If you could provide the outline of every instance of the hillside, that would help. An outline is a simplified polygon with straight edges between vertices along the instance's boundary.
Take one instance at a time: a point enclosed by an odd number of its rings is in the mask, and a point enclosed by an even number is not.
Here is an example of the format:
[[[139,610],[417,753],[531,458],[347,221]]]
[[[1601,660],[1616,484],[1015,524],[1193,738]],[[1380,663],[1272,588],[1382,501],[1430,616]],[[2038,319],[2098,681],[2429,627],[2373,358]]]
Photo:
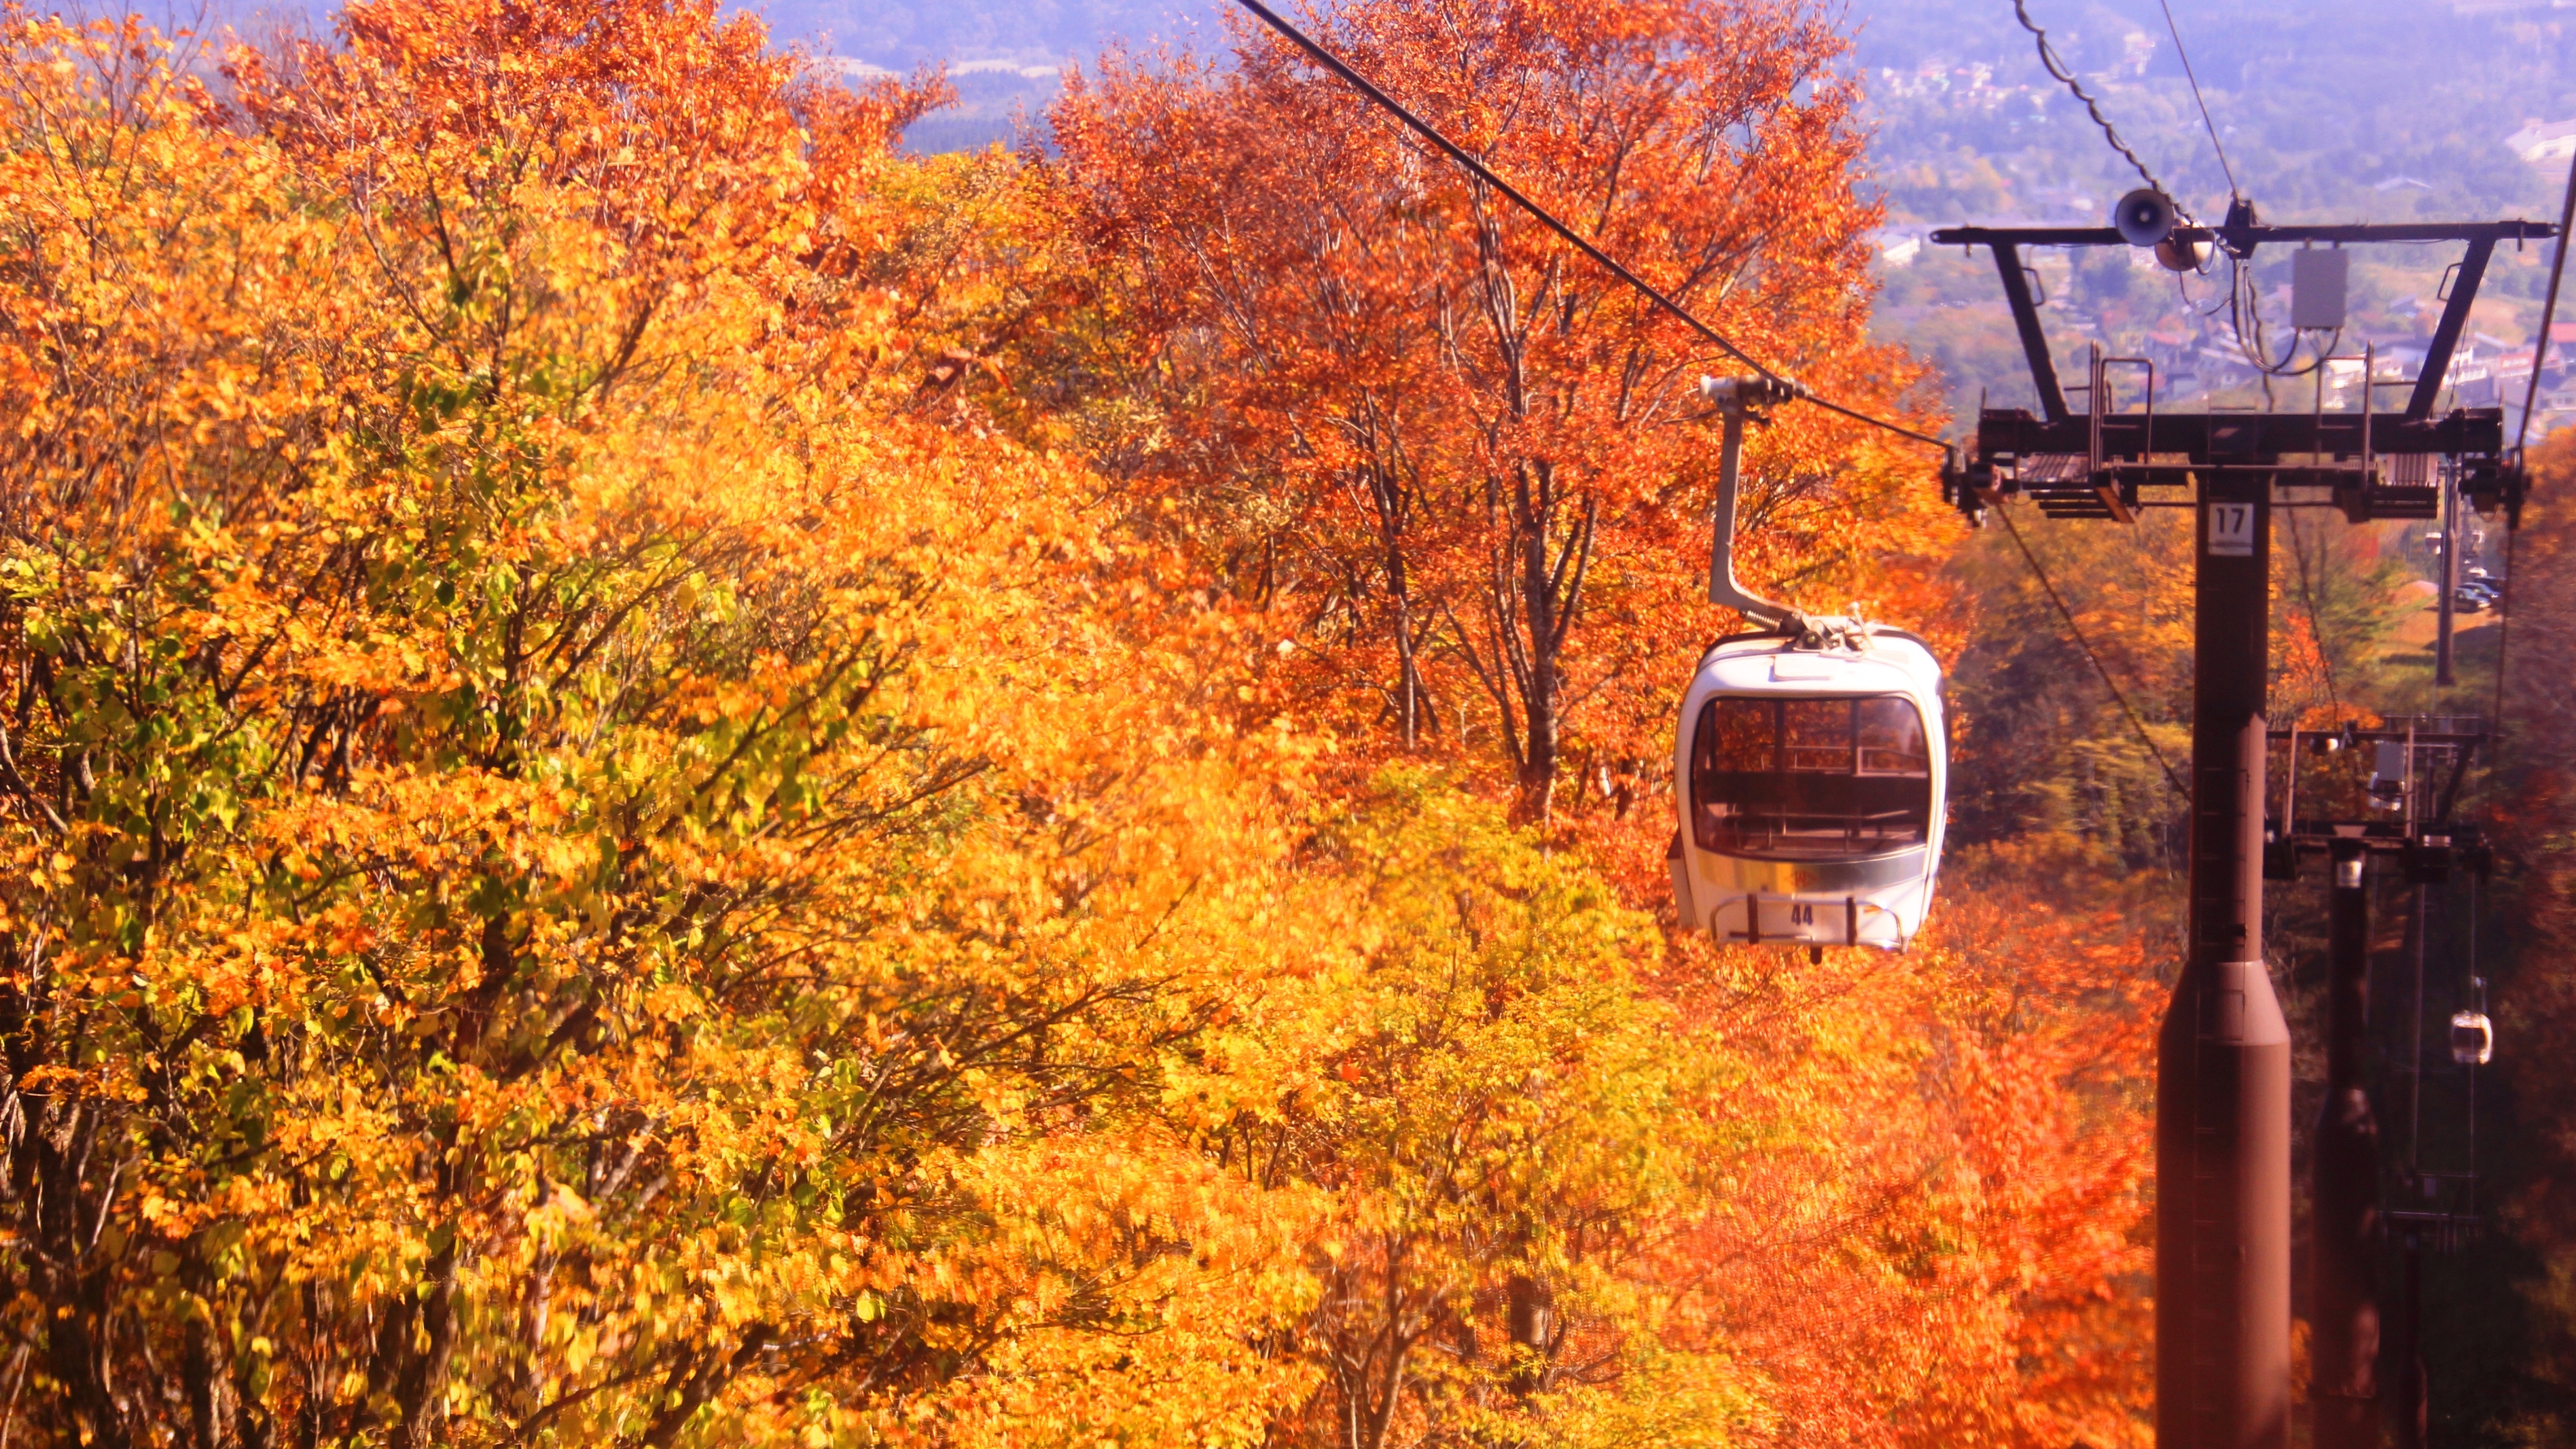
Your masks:
[[[1326,37],[1736,340],[1854,412],[1781,402],[1723,471],[1703,375],[1731,366],[1689,329],[1266,42],[1199,65],[1109,43],[1163,22],[1131,7],[780,7],[767,30],[712,0],[354,0],[264,23],[219,62],[134,20],[72,23],[0,5],[0,727],[0,1447],[619,1449],[2145,1449],[2154,1442],[2156,1033],[2183,954],[2196,515],[1969,527],[1920,438],[2019,367],[1984,260],[1923,251],[1911,229],[1947,219],[2092,218],[2127,183],[1994,5],[1845,11],[1718,0],[1357,0],[1316,20]],[[2474,1179],[2483,1215],[2423,1265],[2434,1446],[2568,1442],[2573,1069],[2549,1043],[2576,1026],[2576,702],[2556,658],[2576,613],[2576,433],[2549,441],[2514,558],[2492,518],[2474,544],[2518,590],[2438,687],[2423,646],[2422,527],[2283,509],[2271,558],[2269,720],[2314,729],[2505,708],[2506,750],[2461,778],[2500,848],[2492,878],[2391,852],[2371,891],[2380,1010],[2367,1042],[2388,1202]],[[2283,215],[2549,207],[2557,182],[2508,155],[2480,103],[2559,108],[2557,11],[2405,12],[2370,4],[2179,11],[2243,180]],[[2171,277],[2115,253],[2037,258],[2058,346],[2151,350],[2177,393],[2279,406]],[[2147,5],[2067,9],[2059,33],[2139,146],[2206,209],[2215,166]],[[2325,883],[2318,864],[2266,888],[2265,963],[2289,1016],[2297,1161],[2324,1096]],[[2363,260],[2350,336],[2402,368],[2441,280],[2434,251]],[[1710,518],[1734,478],[1744,585],[1828,618],[1796,641],[1709,601]],[[2455,394],[2499,387],[2547,258],[2505,260]],[[1939,691],[1817,685],[1881,667],[1868,622],[1905,628],[1942,670]],[[1679,709],[1728,635],[1765,653],[1768,696]],[[2318,750],[2301,801],[2363,814],[2377,751]],[[2451,1057],[2448,1013],[2485,1003],[2500,1024],[2493,1066]],[[1900,876],[1927,910],[1862,938],[1862,906]],[[1719,856],[1729,901],[1674,884]],[[2314,1319],[2303,1226],[2289,1312]],[[1046,144],[993,146],[1017,113]]]
[[[2244,7],[2189,3],[2174,11],[2240,187],[2274,220],[2372,220],[2550,214],[2560,175],[2522,160],[2505,142],[2529,118],[2576,118],[2576,31],[2546,8],[2471,8],[2367,0]],[[1886,290],[1876,328],[1934,361],[1954,409],[2025,398],[2024,371],[1987,267],[1921,253],[1919,239],[1934,226],[1964,222],[2101,223],[2117,195],[2142,183],[2038,59],[2004,0],[1935,0],[1925,5],[1855,5],[1849,68],[1863,79],[1870,187],[1886,201]],[[1231,46],[1225,6],[1125,5],[909,8],[795,0],[764,11],[781,32],[893,71],[944,61],[958,80],[958,103],[912,128],[909,143],[929,152],[1044,135],[1043,112],[1058,90],[1056,71],[1117,45]],[[2209,218],[2223,214],[2228,184],[2158,6],[2087,2],[2033,10],[2131,146],[2184,202]],[[2085,345],[2158,357],[2168,393],[2260,405],[2261,381],[2204,313],[2223,297],[2223,278],[2182,285],[2152,267],[2131,274],[2094,257],[2080,282],[2068,257],[2038,256],[2064,371],[2080,376]],[[2373,252],[2356,275],[2356,324],[2341,341],[2355,359],[2366,341],[2401,370],[2420,348],[2452,250]],[[2542,282],[2538,253],[2518,252],[2492,273],[2458,376],[2474,402],[2501,398],[2497,363],[2529,345]],[[2286,285],[2286,262],[2275,256],[2256,267],[2259,290]]]

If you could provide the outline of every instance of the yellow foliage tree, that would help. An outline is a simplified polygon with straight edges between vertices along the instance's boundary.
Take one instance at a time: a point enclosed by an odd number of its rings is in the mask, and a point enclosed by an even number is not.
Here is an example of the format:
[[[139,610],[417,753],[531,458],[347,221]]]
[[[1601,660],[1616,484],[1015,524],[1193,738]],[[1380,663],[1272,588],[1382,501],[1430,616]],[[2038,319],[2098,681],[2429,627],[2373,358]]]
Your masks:
[[[1226,435],[1192,394],[1083,371],[1168,318],[1080,232],[1106,179],[1150,196],[1159,162],[1096,132],[1091,174],[998,154],[917,163],[889,146],[941,87],[826,85],[710,0],[356,0],[331,45],[234,52],[220,103],[144,28],[0,16],[0,1127],[0,1444],[157,1444],[1726,1445],[2134,1442],[2137,1176],[2135,959],[2085,950],[2045,903],[1962,916],[1913,957],[1796,962],[1669,941],[1619,895],[1662,839],[1650,807],[1585,835],[1514,829],[1478,773],[1385,772],[1333,671],[1370,655],[1294,646],[1200,545],[1260,501],[1111,450]],[[1597,695],[1565,758],[1627,770],[1653,753],[1653,661],[1686,632],[1692,446],[1607,400],[1601,358],[1688,382],[1663,325],[1558,272],[1541,240],[1487,217],[1494,283],[1573,300],[1590,330],[1548,344],[1547,380],[1600,428],[1516,423],[1495,468],[1574,468],[1611,532],[1661,552],[1597,560],[1557,690],[1491,699],[1491,724]],[[1809,422],[1774,431],[1768,575],[1814,570],[1928,601],[1944,533],[1900,463]],[[1853,314],[1855,253],[1830,244],[1778,327],[1821,348]],[[1848,222],[1842,95],[1802,125],[1830,141],[1774,182]],[[1783,8],[1682,8],[1656,21],[1787,34],[1805,65],[1836,43]],[[1455,615],[1491,560],[1481,543],[1439,554]],[[1586,503],[1569,493],[1515,536],[1561,550]],[[1313,376],[1365,382],[1368,338],[1342,338]],[[1412,19],[1364,16],[1391,50],[1434,55]],[[1314,88],[1272,66],[1261,105],[1314,105]],[[1871,352],[1845,380],[1894,389],[1905,360]],[[1242,416],[1310,418],[1294,396],[1245,394]],[[1358,454],[1330,453],[1300,486],[1359,480]],[[1446,699],[1472,692],[1463,655],[1426,675]],[[1624,30],[1595,48],[1662,74]],[[1364,576],[1386,558],[1320,531]],[[1543,814],[1556,765],[1520,781]]]
[[[916,340],[868,281],[808,264],[818,249],[878,249],[864,183],[905,100],[821,95],[711,5],[558,6],[353,6],[343,53],[235,58],[245,130],[182,79],[148,33],[8,16],[4,288],[8,445],[6,1018],[12,1423],[60,1443],[867,1441],[1033,1431],[1020,1399],[1057,1392],[1063,1433],[1188,1418],[1199,1436],[1250,1441],[1291,1372],[1254,1351],[1267,1316],[1302,1290],[1278,1265],[1293,1211],[1208,1165],[1160,1109],[1163,1058],[1242,990],[1245,942],[1270,939],[1269,836],[1238,782],[1269,743],[1209,737],[1187,708],[1197,666],[1115,629],[1074,469],[872,405]]]

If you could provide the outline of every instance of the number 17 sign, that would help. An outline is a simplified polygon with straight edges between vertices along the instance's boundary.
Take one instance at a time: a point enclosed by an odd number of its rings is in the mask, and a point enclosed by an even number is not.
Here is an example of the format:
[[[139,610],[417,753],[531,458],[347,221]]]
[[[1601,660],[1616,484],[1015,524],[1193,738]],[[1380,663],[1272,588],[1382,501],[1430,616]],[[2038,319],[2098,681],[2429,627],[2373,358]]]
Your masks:
[[[2213,557],[2252,557],[2254,553],[2256,505],[2249,502],[2212,501],[2206,504],[2206,553]]]

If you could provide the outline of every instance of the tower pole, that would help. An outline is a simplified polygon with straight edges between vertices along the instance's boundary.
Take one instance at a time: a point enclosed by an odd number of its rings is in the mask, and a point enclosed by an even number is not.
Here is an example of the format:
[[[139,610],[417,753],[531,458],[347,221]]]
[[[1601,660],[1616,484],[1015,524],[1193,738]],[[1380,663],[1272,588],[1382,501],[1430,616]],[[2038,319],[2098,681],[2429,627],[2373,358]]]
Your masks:
[[[2424,1449],[2429,1387],[2422,1355],[2421,1324],[2422,1231],[2410,1222],[2400,1236],[2401,1280],[2397,1318],[2385,1350],[2384,1375],[2391,1385],[2390,1424],[2394,1449]],[[2429,884],[2418,881],[2414,893],[2415,966],[2411,1020],[2409,1153],[2402,1179],[2413,1210],[2422,1208],[2422,1082],[2426,1025],[2425,991],[2431,962],[2430,937],[2433,926],[2435,896]],[[2414,750],[2409,749],[2409,769],[2411,780]]]
[[[2330,895],[2326,1044],[2328,1080],[2316,1127],[2312,1180],[2314,1218],[2312,1399],[2315,1449],[2379,1449],[2382,1439],[2377,1373],[2381,1328],[2378,1274],[2380,1243],[2378,1130],[2364,1077],[2368,1021],[2369,893],[2366,850],[2357,840],[2335,847]]]
[[[2195,590],[2195,688],[2188,954],[2159,1035],[2157,1147],[2157,1441],[2160,1449],[2285,1449],[2289,1427],[2289,1036],[2262,954],[2261,861],[2267,721],[2269,490],[2264,478],[2240,481],[2215,470],[2202,474]]]

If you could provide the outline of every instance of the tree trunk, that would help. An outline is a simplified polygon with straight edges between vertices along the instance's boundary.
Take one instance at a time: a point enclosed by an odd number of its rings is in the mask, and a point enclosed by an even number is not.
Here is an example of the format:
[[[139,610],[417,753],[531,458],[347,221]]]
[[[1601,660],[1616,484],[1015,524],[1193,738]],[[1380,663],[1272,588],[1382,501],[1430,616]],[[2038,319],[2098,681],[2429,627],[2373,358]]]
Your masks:
[[[1393,631],[1398,659],[1397,701],[1401,742],[1407,753],[1415,749],[1420,737],[1422,702],[1416,625],[1404,550],[1404,529],[1408,509],[1398,480],[1391,476],[1391,470],[1383,466],[1372,470],[1372,487],[1378,506],[1386,586],[1390,595]]]
[[[1563,515],[1566,509],[1555,465],[1542,460],[1521,466],[1512,521],[1517,569],[1509,587],[1518,596],[1510,601],[1521,625],[1515,643],[1521,666],[1517,671],[1526,744],[1519,763],[1516,817],[1533,823],[1550,819],[1561,765],[1564,727],[1561,661],[1566,640],[1579,607],[1597,518],[1597,500],[1585,499],[1580,518],[1567,527]]]
[[[1553,1296],[1545,1283],[1533,1276],[1515,1273],[1507,1283],[1508,1331],[1513,1350],[1513,1362],[1508,1385],[1515,1397],[1526,1398],[1545,1389],[1548,1361],[1552,1353],[1554,1333]]]

